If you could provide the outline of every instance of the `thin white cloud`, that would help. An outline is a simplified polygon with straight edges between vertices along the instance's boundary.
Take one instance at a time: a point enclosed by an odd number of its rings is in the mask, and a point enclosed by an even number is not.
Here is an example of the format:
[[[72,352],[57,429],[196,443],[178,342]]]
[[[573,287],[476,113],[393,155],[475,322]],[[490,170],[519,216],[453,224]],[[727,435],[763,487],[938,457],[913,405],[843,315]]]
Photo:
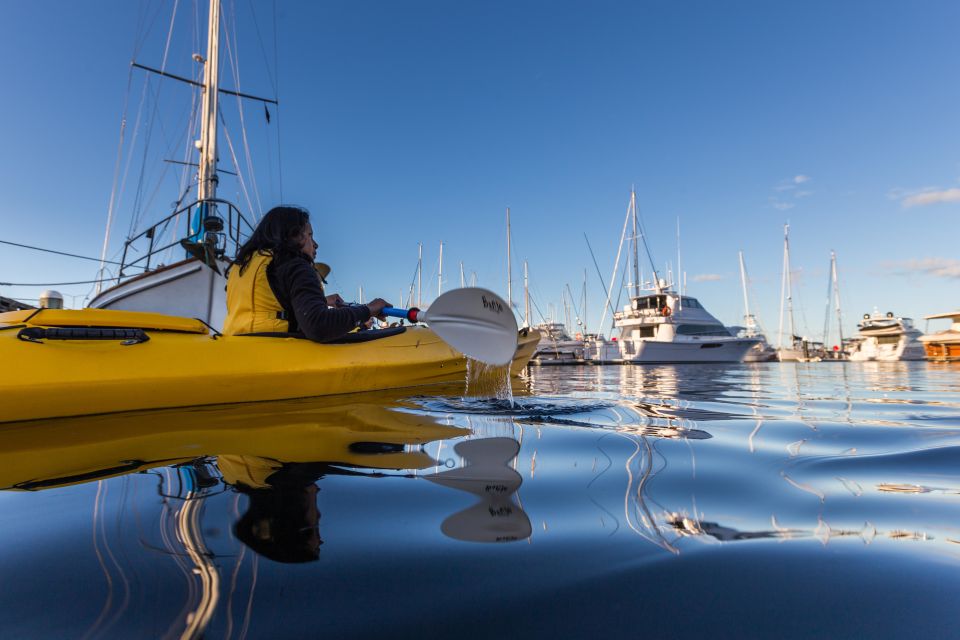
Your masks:
[[[793,195],[794,198],[799,198],[808,197],[814,194],[812,193],[814,192],[806,190],[808,191],[796,191]]]
[[[903,197],[900,204],[905,208],[951,202],[960,202],[960,188],[949,188],[951,189],[925,191]]]
[[[882,265],[889,270],[902,275],[922,274],[951,279],[960,279],[960,260],[944,258],[923,258],[897,262],[887,262]]]
[[[793,180],[795,184],[801,184],[809,181],[811,177],[801,174],[794,177]]]
[[[724,276],[717,274],[707,273],[709,274],[700,274],[693,276],[693,282],[709,282],[722,280]]]
[[[770,198],[770,202],[771,206],[780,211],[785,211],[793,208],[796,206],[794,203],[784,202],[776,198]]]

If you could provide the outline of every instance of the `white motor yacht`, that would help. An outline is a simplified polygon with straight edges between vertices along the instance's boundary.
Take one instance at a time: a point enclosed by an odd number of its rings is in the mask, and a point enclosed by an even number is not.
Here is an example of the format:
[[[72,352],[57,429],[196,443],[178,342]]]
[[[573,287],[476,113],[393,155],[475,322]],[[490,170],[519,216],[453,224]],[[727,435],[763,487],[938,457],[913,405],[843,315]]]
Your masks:
[[[723,324],[704,309],[695,298],[683,296],[664,288],[657,293],[632,297],[630,303],[614,316],[615,326],[622,330],[619,342],[621,358],[626,362],[639,363],[732,362],[742,362],[747,354],[759,341],[755,338],[742,338],[732,336]]]
[[[912,318],[896,317],[891,311],[883,315],[875,311],[873,314],[864,314],[863,320],[859,325],[858,339],[852,347],[849,357],[849,361],[884,361],[921,360],[925,358],[923,345],[919,340],[921,332],[913,326]]]

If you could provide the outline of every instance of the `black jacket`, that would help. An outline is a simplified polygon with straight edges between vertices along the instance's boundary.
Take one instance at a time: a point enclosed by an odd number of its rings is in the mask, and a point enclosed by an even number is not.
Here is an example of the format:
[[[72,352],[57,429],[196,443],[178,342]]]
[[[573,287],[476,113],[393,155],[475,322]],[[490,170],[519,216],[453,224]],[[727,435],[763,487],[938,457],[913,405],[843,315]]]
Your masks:
[[[324,342],[339,338],[370,318],[369,308],[364,305],[333,307],[327,305],[321,282],[310,258],[303,253],[298,256],[272,261],[267,269],[267,278],[273,292],[285,312],[292,333],[301,333],[310,340]]]

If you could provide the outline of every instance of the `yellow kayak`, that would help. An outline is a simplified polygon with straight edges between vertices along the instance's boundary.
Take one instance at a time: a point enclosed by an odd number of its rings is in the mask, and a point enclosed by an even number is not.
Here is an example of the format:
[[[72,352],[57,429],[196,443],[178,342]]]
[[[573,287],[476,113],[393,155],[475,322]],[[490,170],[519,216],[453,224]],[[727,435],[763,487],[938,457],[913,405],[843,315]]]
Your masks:
[[[152,313],[94,309],[72,310],[42,309],[0,313],[0,422],[15,421],[149,409],[324,396],[465,380],[468,360],[424,325],[351,334],[344,343],[324,344],[287,337],[220,336],[198,320]],[[521,334],[510,370],[514,376],[527,364],[539,339],[539,333]]]

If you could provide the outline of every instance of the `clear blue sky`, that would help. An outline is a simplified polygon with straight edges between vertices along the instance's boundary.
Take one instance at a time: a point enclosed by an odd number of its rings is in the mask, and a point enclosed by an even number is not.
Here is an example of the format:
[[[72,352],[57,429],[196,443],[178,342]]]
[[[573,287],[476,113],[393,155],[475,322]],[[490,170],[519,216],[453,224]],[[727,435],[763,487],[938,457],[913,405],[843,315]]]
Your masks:
[[[830,249],[838,254],[847,333],[873,307],[915,317],[960,307],[960,261],[956,252],[960,200],[960,4],[954,1],[898,2],[467,2],[413,1],[278,3],[275,43],[272,2],[227,1],[227,15],[237,14],[242,91],[281,99],[279,136],[256,105],[245,106],[261,203],[266,208],[283,200],[311,209],[324,260],[334,265],[333,285],[349,299],[378,295],[395,301],[414,275],[417,241],[425,244],[424,286],[435,292],[438,243],[445,241],[445,288],[459,285],[459,262],[485,286],[506,293],[504,209],[512,207],[515,298],[521,298],[521,260],[529,260],[533,294],[542,310],[558,306],[565,282],[578,293],[585,267],[590,275],[590,319],[595,323],[602,309],[602,294],[582,234],[587,232],[608,280],[631,187],[635,185],[657,265],[676,260],[676,220],[681,221],[682,259],[690,293],[728,325],[742,318],[736,251],[744,250],[760,317],[771,335],[777,326],[783,222],[790,221],[800,331],[816,336],[822,329]],[[173,2],[19,2],[0,0],[0,73],[5,91],[0,106],[0,239],[98,257],[103,236],[131,58],[159,67]],[[0,245],[0,282],[59,282],[95,278],[96,264]],[[167,65],[174,73],[191,74],[193,3],[182,0]],[[110,253],[127,231],[141,156],[134,154]],[[189,91],[165,82],[163,117],[181,123]],[[158,187],[143,215],[156,220],[179,194],[172,178]],[[135,71],[130,95],[128,143],[145,74]],[[35,299],[44,287],[0,287],[0,295]],[[81,305],[89,286],[61,286],[69,304]],[[177,138],[169,126],[154,130],[153,152]],[[227,179],[222,195],[248,206]],[[224,99],[225,117],[235,120],[235,102]],[[171,144],[170,158],[182,157],[184,147]],[[228,71],[223,86],[236,85]]]

